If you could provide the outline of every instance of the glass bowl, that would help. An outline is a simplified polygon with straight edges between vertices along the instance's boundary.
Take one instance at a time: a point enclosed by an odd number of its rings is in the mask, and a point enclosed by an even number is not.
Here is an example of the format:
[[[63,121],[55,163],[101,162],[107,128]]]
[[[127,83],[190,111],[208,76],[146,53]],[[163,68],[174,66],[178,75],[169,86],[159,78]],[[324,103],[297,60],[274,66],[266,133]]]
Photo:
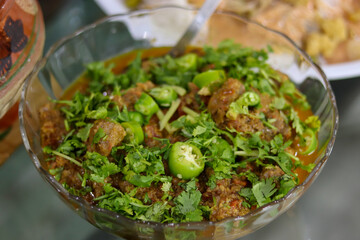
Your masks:
[[[285,35],[244,19],[233,13],[225,12],[216,12],[194,40],[191,45],[197,46],[210,45],[217,45],[221,40],[231,38],[236,42],[256,48],[260,48],[269,46],[274,50],[270,55],[269,63],[275,68],[289,75],[303,93],[307,96],[313,111],[323,123],[319,133],[319,154],[316,160],[316,166],[304,181],[292,190],[283,198],[263,206],[244,216],[228,218],[218,222],[198,222],[171,224],[166,224],[151,222],[134,221],[116,213],[90,205],[82,198],[69,194],[47,171],[45,161],[40,142],[40,124],[38,114],[39,108],[47,102],[49,98],[59,98],[65,90],[84,72],[86,64],[95,61],[105,60],[135,49],[162,46],[173,46],[198,10],[175,7],[163,7],[156,9],[139,11],[107,17],[88,26],[55,44],[38,64],[32,73],[27,79],[22,92],[19,112],[20,116],[21,132],[24,144],[36,168],[45,181],[49,183],[65,203],[78,214],[97,227],[118,236],[130,239],[235,239],[250,233],[264,226],[289,209],[304,193],[320,173],[329,157],[331,151],[333,147],[338,126],[338,113],[334,96],[328,81],[321,69],[300,49]]]

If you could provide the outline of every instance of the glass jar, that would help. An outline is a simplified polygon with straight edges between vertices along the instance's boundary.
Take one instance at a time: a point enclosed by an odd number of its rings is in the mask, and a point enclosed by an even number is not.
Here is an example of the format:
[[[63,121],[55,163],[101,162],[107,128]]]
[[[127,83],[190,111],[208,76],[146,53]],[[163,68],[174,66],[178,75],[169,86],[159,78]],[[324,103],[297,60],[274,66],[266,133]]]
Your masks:
[[[44,29],[44,23],[41,10],[36,0],[0,0],[0,165],[17,145],[21,143],[18,127],[16,127],[18,117],[17,114],[18,101],[20,96],[21,89],[25,79],[33,69],[35,65],[42,56],[45,36]]]

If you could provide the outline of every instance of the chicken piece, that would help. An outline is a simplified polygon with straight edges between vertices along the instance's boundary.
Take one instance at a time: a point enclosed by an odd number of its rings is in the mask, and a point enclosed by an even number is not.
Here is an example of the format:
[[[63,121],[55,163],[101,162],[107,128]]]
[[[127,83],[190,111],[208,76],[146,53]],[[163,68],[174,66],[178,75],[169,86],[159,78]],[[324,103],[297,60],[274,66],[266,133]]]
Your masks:
[[[99,120],[95,121],[94,126],[91,128],[87,145],[88,151],[96,151],[105,156],[108,156],[111,152],[112,148],[119,145],[122,141],[124,138],[126,134],[126,132],[119,122],[117,123],[109,120],[101,119],[103,120]],[[94,139],[96,134],[99,130],[101,128],[105,135],[97,141],[99,142],[94,143]]]
[[[282,169],[278,166],[276,166],[272,168],[263,168],[263,169],[260,175],[260,179],[277,178],[278,178],[284,175],[285,174]]]
[[[153,138],[163,138],[163,134],[159,127],[159,122],[158,118],[154,115],[153,115],[148,124],[144,126],[143,131],[144,129],[145,137],[146,135],[144,142],[145,140],[145,145],[149,147],[155,147],[159,145],[161,143],[157,140]]]
[[[211,97],[209,101],[208,108],[208,109],[212,116],[214,120],[218,125],[222,124],[225,120],[225,116],[229,108],[230,104],[234,101],[244,92],[245,92],[245,88],[243,84],[238,80],[236,79],[230,78],[223,84],[221,88],[216,91]]]
[[[180,117],[186,113],[183,111],[183,107],[188,107],[197,112],[201,111],[200,110],[200,105],[196,98],[198,93],[199,89],[194,83],[190,82],[188,85],[189,91],[188,93],[181,97],[181,102],[179,107],[178,108],[177,112]]]
[[[216,221],[221,220],[228,217],[242,216],[249,213],[250,209],[243,206],[244,198],[240,196],[238,192],[246,185],[246,182],[241,180],[237,176],[233,179],[227,179],[217,180],[215,188],[208,187],[203,195],[203,199],[205,200],[204,204],[212,208],[210,215],[210,221]],[[216,199],[216,201],[213,200]]]
[[[39,112],[39,115],[41,126],[40,134],[41,138],[41,144],[43,147],[46,146],[50,146],[54,148],[58,147],[58,146],[61,142],[63,137],[66,133],[63,116],[62,118],[61,113],[58,109],[54,109],[50,104],[47,104],[41,108]]]
[[[144,83],[137,83],[136,86],[127,90],[126,91],[122,97],[122,104],[124,104],[127,108],[130,111],[134,111],[134,105],[136,102],[140,97],[143,92],[146,92],[155,87],[154,83],[150,81],[148,81]]]

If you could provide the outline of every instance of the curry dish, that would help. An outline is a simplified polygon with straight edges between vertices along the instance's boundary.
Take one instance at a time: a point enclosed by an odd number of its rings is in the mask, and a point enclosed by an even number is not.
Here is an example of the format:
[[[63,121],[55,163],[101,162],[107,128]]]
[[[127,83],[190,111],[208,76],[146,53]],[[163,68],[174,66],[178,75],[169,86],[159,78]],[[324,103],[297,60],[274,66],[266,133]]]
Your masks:
[[[158,48],[134,51],[105,62],[97,62],[89,64],[86,71],[74,85],[67,90],[62,99],[51,101],[39,110],[42,145],[49,173],[72,194],[82,197],[91,204],[113,211],[135,220],[162,222],[218,221],[228,217],[242,216],[261,206],[283,197],[293,188],[304,180],[313,167],[317,152],[317,133],[320,127],[320,120],[312,114],[306,98],[285,75],[271,68],[266,62],[269,49],[259,51],[243,47],[228,40],[220,43],[217,47],[189,48],[185,55],[175,59],[166,54],[170,48]]]

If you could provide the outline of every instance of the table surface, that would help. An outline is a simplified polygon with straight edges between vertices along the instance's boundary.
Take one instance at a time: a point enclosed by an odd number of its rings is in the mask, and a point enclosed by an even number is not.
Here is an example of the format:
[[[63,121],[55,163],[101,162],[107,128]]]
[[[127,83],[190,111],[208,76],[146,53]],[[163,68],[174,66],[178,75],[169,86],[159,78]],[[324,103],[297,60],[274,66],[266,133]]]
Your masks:
[[[340,125],[334,149],[328,162],[319,177],[293,208],[262,229],[243,238],[244,239],[270,239],[318,240],[359,239],[360,233],[360,186],[359,181],[360,155],[360,78],[331,82],[336,97],[340,115]],[[13,239],[32,240],[36,239],[57,240],[67,239],[88,240],[102,239],[107,240],[116,238],[96,228],[70,210],[57,196],[48,184],[43,181],[33,165],[23,146],[20,146],[0,168],[0,239]],[[49,18],[45,19],[46,27],[46,36],[45,51],[58,39],[105,15],[92,0],[79,0],[77,1],[65,1],[57,12]]]

